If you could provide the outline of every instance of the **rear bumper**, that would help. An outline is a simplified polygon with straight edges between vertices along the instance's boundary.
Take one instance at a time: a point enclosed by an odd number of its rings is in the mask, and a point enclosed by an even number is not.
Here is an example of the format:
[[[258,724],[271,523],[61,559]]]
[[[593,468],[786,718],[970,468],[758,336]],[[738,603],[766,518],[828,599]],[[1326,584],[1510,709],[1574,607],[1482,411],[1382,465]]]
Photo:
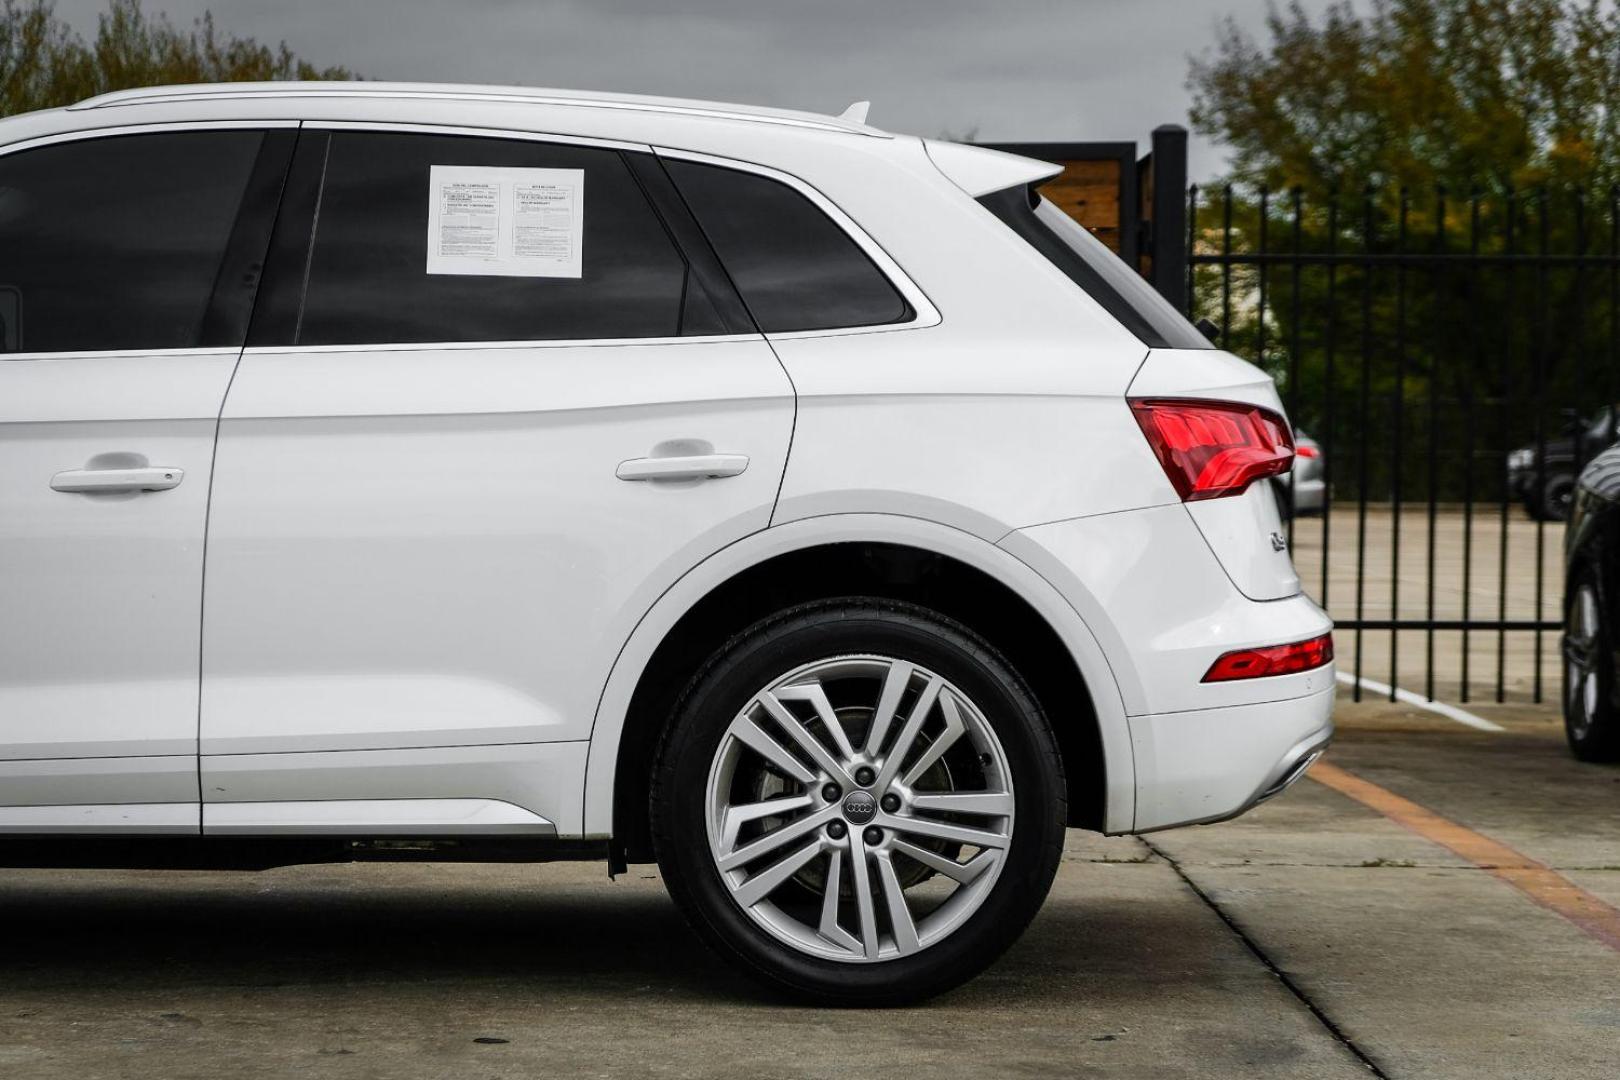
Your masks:
[[[1332,665],[1290,675],[1209,683],[1202,679],[1224,652],[1309,640],[1332,629],[1329,617],[1304,594],[1263,602],[1244,597],[1225,572],[1183,506],[1174,504],[1026,528],[1007,536],[1000,544],[1060,590],[1100,647],[1115,682],[1091,686],[1099,723],[1120,726],[1132,749],[1132,774],[1110,769],[1107,832],[1143,831],[1234,817],[1294,778],[1298,766],[1330,740],[1335,671]]]
[[[1027,528],[1002,539],[1001,546],[1030,566],[1064,595],[1101,647],[1112,670],[1126,716],[1150,716],[1302,698],[1335,685],[1331,668],[1263,679],[1208,683],[1201,680],[1217,658],[1228,651],[1308,640],[1332,629],[1331,619],[1311,600],[1300,594],[1269,601],[1255,601],[1240,593],[1180,503]],[[1250,543],[1265,544],[1264,533],[1250,536]]]
[[[1140,832],[1231,819],[1280,792],[1303,775],[1330,743],[1333,734],[1332,711],[1335,691],[1330,688],[1301,698],[1255,704],[1129,718],[1137,776],[1136,809],[1133,831]]]

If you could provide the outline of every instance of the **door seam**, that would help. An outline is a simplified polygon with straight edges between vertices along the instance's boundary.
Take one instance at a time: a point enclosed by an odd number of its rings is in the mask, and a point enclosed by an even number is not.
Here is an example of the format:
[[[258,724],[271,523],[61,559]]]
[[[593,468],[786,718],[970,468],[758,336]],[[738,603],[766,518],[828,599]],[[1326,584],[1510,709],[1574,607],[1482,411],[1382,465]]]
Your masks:
[[[209,477],[205,502],[200,557],[198,608],[197,703],[193,756],[197,798],[196,805],[197,835],[203,835],[203,782],[201,768],[201,743],[205,674],[204,661],[206,634],[206,594],[208,570],[208,551],[211,528],[212,501],[223,416],[237,374],[248,347],[247,341],[268,267],[267,261],[286,194],[286,187],[304,124],[300,122],[294,129],[294,144],[286,159],[276,202],[276,208],[265,236],[265,249],[260,258],[260,273],[249,308],[242,342],[219,403],[210,453]]]

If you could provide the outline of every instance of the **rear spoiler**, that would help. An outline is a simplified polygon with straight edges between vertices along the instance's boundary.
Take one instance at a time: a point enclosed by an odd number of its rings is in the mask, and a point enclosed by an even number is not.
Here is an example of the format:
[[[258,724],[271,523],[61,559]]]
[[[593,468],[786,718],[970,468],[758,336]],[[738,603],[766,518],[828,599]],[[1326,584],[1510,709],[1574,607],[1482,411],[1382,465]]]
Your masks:
[[[950,180],[973,198],[1012,187],[1037,184],[1062,173],[1062,166],[1003,152],[957,143],[935,140],[923,140],[926,151],[936,166]]]

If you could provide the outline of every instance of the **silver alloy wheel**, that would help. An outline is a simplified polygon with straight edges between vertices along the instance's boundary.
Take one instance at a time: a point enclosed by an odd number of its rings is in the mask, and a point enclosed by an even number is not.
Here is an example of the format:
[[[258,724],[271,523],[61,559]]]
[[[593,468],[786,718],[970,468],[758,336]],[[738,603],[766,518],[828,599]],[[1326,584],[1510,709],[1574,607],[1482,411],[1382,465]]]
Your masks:
[[[937,943],[965,923],[993,888],[1011,841],[1014,812],[1013,783],[1001,743],[975,703],[940,675],[901,659],[856,654],[819,661],[788,672],[757,693],[732,721],[717,748],[706,785],[707,832],[714,863],[735,901],[756,923],[796,950],[822,958],[852,962],[884,961],[908,955]]]
[[[1567,711],[1572,732],[1582,738],[1591,725],[1598,711],[1600,686],[1594,654],[1599,623],[1599,615],[1596,594],[1591,584],[1581,584],[1578,589],[1572,605],[1564,649],[1566,661],[1565,683],[1570,707]]]

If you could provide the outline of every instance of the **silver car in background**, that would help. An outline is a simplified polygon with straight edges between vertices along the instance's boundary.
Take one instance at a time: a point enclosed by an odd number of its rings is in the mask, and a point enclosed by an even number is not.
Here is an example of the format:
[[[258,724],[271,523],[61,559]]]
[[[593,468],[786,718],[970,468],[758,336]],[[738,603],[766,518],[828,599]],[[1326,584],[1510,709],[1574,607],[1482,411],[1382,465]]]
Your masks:
[[[1281,512],[1286,519],[1291,508],[1294,515],[1315,515],[1324,512],[1326,500],[1325,463],[1320,445],[1301,430],[1295,429],[1296,446],[1293,466],[1288,474],[1276,478],[1276,491]],[[1294,492],[1290,501],[1290,489]]]

